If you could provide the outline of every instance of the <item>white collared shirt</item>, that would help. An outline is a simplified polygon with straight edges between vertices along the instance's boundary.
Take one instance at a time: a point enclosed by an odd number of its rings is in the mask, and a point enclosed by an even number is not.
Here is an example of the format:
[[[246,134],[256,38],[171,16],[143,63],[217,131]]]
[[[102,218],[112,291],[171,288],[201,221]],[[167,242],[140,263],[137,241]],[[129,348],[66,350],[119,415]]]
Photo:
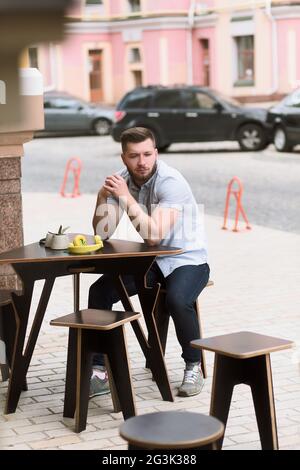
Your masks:
[[[150,215],[157,206],[164,207],[174,208],[178,210],[179,214],[174,225],[166,236],[160,243],[160,245],[182,248],[183,252],[176,255],[161,255],[156,258],[157,263],[165,277],[172,273],[177,267],[188,265],[199,265],[207,262],[207,251],[205,234],[204,229],[204,220],[203,205],[198,206],[188,183],[179,171],[169,166],[162,161],[158,160],[156,170],[150,179],[140,187],[135,184],[128,171],[125,167],[117,173],[125,179],[130,193],[139,204],[144,207],[144,210]],[[117,198],[113,197],[109,197],[107,203],[119,204]]]

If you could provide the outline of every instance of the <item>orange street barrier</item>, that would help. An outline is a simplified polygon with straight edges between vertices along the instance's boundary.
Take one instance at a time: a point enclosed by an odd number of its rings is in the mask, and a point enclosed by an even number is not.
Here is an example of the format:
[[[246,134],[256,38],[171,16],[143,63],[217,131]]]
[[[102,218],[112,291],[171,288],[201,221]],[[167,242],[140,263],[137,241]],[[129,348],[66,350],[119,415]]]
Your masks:
[[[79,185],[82,164],[81,160],[77,157],[73,157],[68,160],[65,171],[63,182],[61,187],[60,194],[63,197],[76,197],[80,196]],[[69,173],[71,171],[73,172],[74,180],[74,184],[73,188],[72,193],[66,194],[65,191]]]
[[[251,227],[248,220],[241,201],[243,192],[243,186],[239,178],[235,176],[231,180],[228,185],[227,191],[225,208],[224,215],[224,224],[222,228],[223,230],[227,230],[226,224],[227,220],[229,207],[230,195],[233,194],[235,198],[237,203],[235,219],[235,225],[233,231],[238,233],[238,227],[238,222],[240,211],[246,223],[246,229],[251,230]],[[238,186],[238,190],[233,190],[232,187],[235,182]]]

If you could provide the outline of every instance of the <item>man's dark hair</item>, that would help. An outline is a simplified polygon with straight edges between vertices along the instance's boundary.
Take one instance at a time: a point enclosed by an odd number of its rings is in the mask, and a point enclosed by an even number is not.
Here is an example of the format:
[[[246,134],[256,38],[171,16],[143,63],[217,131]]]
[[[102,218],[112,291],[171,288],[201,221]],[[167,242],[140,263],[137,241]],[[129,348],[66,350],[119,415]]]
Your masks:
[[[126,130],[121,134],[121,138],[122,152],[125,153],[127,149],[127,144],[130,143],[139,143],[143,142],[148,139],[151,139],[153,143],[154,147],[156,147],[156,144],[154,134],[149,129],[142,127],[134,127]]]

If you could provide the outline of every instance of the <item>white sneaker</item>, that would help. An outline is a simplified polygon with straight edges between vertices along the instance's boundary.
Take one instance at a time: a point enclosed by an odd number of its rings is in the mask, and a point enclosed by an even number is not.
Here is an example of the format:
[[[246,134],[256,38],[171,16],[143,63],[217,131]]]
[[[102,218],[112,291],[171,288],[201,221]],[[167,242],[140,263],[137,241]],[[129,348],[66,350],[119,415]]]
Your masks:
[[[203,387],[204,383],[204,378],[202,372],[200,368],[200,363],[196,362],[195,363],[187,362],[186,367],[184,371],[184,375],[182,383],[178,390],[178,396],[188,397],[196,395],[200,393]]]
[[[110,393],[110,390],[108,376],[106,368],[103,366],[95,366],[93,369],[93,374],[90,380],[90,385],[89,398],[93,398],[93,397],[102,395]]]

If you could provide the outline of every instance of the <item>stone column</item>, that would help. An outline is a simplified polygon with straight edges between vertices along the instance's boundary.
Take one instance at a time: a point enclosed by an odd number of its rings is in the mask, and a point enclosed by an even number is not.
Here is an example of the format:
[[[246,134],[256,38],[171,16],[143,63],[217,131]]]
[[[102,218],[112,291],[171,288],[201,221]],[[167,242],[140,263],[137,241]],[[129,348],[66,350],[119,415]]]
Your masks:
[[[23,242],[22,207],[21,184],[21,157],[23,154],[23,144],[32,139],[32,132],[17,132],[15,133],[0,134],[0,252],[6,251],[21,246]],[[13,289],[20,288],[13,270],[11,266],[0,266],[0,288]]]
[[[17,123],[0,125],[0,253],[6,251],[16,248],[23,245],[23,226],[22,207],[21,184],[21,158],[24,153],[23,144],[33,139],[33,131],[44,128],[43,95],[43,91],[42,76],[38,70],[30,68],[25,68],[20,70],[20,88],[21,94],[19,97],[20,105],[22,112],[22,118]],[[0,266],[0,288],[13,289],[20,289],[21,286],[11,266]]]

